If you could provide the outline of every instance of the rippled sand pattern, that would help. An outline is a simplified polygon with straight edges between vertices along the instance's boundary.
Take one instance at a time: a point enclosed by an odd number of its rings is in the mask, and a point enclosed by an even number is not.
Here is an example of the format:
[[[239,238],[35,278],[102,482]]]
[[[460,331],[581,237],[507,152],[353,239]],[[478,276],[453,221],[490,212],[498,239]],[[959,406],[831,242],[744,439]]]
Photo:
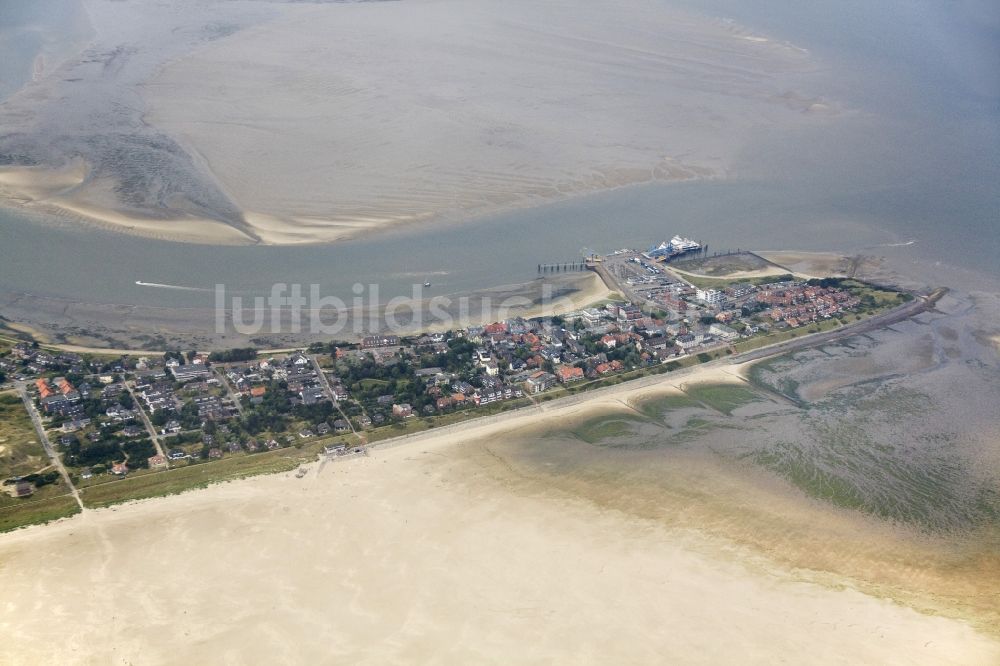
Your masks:
[[[833,110],[814,88],[817,65],[808,53],[729,22],[638,0],[623,3],[423,0],[347,3],[112,2],[89,0],[85,3],[97,37],[83,52],[0,106],[0,162],[18,170],[0,181],[0,195],[27,205],[83,216],[113,228],[147,236],[204,242],[302,243],[350,237],[400,223],[453,220],[635,183],[725,175],[748,137],[762,127],[788,127],[820,122]],[[87,166],[83,181],[57,188],[55,174],[72,158]]]

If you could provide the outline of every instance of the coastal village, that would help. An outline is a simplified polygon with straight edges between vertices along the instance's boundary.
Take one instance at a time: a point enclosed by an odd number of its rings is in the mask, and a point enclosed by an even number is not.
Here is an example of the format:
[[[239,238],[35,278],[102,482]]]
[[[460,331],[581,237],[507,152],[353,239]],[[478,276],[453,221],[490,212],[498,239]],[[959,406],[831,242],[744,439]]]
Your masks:
[[[586,261],[621,297],[555,316],[534,319],[514,318],[445,332],[404,337],[384,333],[353,342],[318,343],[298,351],[264,356],[251,348],[206,354],[194,351],[108,357],[45,350],[36,343],[18,342],[1,353],[0,372],[22,390],[27,406],[69,481],[78,489],[127,477],[292,447],[309,447],[326,458],[363,454],[367,443],[409,432],[415,422],[424,427],[515,408],[651,372],[667,371],[765,344],[781,333],[793,336],[858,319],[909,295],[873,290],[869,285],[848,279],[800,279],[790,274],[767,275],[753,279],[688,279],[670,260],[698,254],[700,266],[746,260],[744,253],[709,257],[699,244],[678,237],[646,252],[625,250]],[[8,475],[2,482],[9,497],[28,498],[39,488],[61,482],[50,465],[28,474]]]

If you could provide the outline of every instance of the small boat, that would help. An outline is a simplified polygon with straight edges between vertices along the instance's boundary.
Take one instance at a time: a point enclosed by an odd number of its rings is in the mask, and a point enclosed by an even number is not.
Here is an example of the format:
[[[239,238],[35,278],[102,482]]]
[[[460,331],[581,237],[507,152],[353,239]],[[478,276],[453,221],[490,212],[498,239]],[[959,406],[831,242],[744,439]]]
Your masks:
[[[425,281],[423,285],[425,288],[431,286],[431,284],[429,281]]]

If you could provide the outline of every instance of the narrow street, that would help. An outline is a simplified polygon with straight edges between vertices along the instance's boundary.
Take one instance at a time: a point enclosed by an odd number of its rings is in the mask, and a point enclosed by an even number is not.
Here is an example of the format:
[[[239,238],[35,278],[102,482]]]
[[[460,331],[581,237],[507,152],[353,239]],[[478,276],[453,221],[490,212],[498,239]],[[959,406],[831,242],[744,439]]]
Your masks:
[[[241,417],[245,416],[244,408],[240,400],[240,398],[233,390],[228,380],[219,367],[213,366],[212,368],[213,374],[217,377],[225,391],[239,413]]]
[[[130,382],[126,382],[125,385],[127,390],[132,398],[134,405],[134,409],[139,412],[141,418],[158,454],[165,457],[166,455],[154,426],[151,422],[145,411],[141,406],[140,399],[134,392],[134,388]]]
[[[320,382],[327,396],[332,402],[340,414],[342,419],[346,421],[354,436],[358,438],[360,444],[364,445],[366,442],[366,438],[355,430],[354,426],[351,420],[343,411],[329,383],[328,379],[320,366],[316,355],[309,356],[315,370],[318,374]]]
[[[41,418],[27,390],[25,383],[20,381],[15,384],[31,420],[44,450],[65,481],[69,490],[81,509],[84,508],[81,498],[58,454],[54,450],[45,431]]]

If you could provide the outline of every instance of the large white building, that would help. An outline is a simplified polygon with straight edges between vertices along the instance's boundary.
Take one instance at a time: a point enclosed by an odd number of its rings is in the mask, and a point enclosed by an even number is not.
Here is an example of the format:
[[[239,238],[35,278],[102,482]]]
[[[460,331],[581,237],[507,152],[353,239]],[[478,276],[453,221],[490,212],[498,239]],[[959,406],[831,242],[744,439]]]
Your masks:
[[[726,297],[724,292],[716,289],[696,289],[696,299],[709,305],[718,305],[723,303]]]

